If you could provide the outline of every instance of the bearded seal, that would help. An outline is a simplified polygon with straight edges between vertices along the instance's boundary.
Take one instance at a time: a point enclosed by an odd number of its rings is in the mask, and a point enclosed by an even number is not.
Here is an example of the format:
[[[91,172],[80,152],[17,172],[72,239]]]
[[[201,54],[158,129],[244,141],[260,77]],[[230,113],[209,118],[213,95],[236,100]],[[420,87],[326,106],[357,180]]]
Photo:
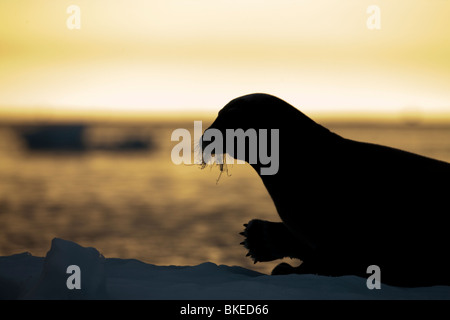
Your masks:
[[[279,171],[272,175],[260,175],[262,164],[258,162],[250,165],[257,171],[273,201],[282,222],[272,222],[254,219],[244,225],[246,229],[242,233],[246,238],[242,243],[255,263],[276,260],[284,257],[299,258],[302,262],[297,268],[283,262],[273,269],[272,275],[296,273],[332,276],[354,275],[367,278],[367,268],[371,265],[379,266],[381,282],[390,285],[408,287],[443,285],[450,285],[450,230],[448,225],[450,185],[450,163],[390,147],[347,139],[318,124],[288,103],[272,95],[258,93],[239,97],[226,104],[208,129],[217,129],[225,135],[226,129],[279,129]],[[233,157],[237,157],[234,150],[227,150],[224,140],[224,150]],[[201,139],[201,151],[211,142]]]

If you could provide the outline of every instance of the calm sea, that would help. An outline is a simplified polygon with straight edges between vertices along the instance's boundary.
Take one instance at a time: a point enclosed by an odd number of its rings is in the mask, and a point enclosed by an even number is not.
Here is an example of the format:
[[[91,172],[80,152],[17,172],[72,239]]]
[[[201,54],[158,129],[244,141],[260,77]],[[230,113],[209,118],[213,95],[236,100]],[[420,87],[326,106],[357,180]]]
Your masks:
[[[152,149],[121,148],[114,150],[99,148],[70,152],[38,151],[29,150],[16,127],[0,126],[0,256],[8,255],[27,251],[37,256],[45,256],[52,238],[58,237],[96,248],[106,257],[133,258],[157,265],[193,265],[208,261],[218,264],[237,265],[268,273],[277,262],[254,265],[250,259],[245,257],[246,251],[239,243],[244,239],[239,234],[243,229],[243,224],[254,218],[279,221],[274,205],[258,176],[248,164],[230,167],[230,176],[223,175],[217,184],[219,168],[202,169],[196,166],[174,165],[171,160],[171,149],[176,143],[169,138],[175,128],[193,129],[193,121],[154,123],[137,126],[90,125],[83,132],[84,141],[100,146],[113,139],[132,136],[150,140],[154,144]],[[336,123],[324,124],[333,131],[347,138],[392,146],[450,162],[450,126],[398,125],[364,125]]]

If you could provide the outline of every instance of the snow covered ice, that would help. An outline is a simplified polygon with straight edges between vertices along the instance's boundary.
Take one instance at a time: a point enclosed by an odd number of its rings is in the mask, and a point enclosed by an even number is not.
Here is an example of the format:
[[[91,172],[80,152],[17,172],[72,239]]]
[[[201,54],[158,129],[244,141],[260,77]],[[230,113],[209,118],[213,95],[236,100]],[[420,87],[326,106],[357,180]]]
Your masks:
[[[169,300],[251,300],[346,299],[450,299],[450,286],[440,286],[417,288],[399,288],[382,284],[380,290],[368,290],[366,283],[367,279],[353,276],[333,277],[306,275],[270,276],[236,266],[217,265],[209,261],[195,266],[158,266],[131,259],[104,258],[96,248],[86,248],[70,241],[55,238],[45,258],[33,256],[28,253],[0,257],[0,299],[138,299]],[[73,264],[79,267],[80,288],[68,289],[69,278],[75,276],[75,271],[68,272],[67,268]]]

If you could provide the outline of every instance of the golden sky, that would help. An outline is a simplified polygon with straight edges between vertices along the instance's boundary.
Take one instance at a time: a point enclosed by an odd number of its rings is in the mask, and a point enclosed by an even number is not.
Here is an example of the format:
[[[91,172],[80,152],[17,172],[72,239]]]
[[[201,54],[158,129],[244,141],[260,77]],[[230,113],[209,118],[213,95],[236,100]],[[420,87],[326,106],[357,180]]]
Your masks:
[[[0,116],[18,114],[29,115],[74,112],[93,114],[162,111],[217,111],[230,100],[241,95],[254,92],[271,93],[291,103],[306,113],[376,113],[399,114],[411,110],[426,115],[450,113],[450,0],[278,0],[269,1],[239,0],[70,0],[1,0],[0,5]],[[371,4],[380,8],[380,29],[370,30],[366,24],[371,14],[366,11]],[[80,29],[68,29],[67,20],[73,21],[67,9],[71,4],[80,8]]]

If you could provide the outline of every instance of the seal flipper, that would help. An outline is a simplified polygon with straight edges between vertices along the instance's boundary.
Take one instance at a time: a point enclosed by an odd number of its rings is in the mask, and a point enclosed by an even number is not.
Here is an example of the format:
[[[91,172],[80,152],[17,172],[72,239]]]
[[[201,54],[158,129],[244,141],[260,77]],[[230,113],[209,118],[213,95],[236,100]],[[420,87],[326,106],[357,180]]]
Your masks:
[[[239,234],[247,237],[241,244],[249,250],[247,256],[251,256],[255,263],[260,262],[272,261],[277,259],[281,259],[286,257],[295,258],[299,258],[298,247],[295,246],[297,240],[294,236],[282,222],[271,222],[257,219],[253,219],[247,224],[245,224],[245,230]]]

